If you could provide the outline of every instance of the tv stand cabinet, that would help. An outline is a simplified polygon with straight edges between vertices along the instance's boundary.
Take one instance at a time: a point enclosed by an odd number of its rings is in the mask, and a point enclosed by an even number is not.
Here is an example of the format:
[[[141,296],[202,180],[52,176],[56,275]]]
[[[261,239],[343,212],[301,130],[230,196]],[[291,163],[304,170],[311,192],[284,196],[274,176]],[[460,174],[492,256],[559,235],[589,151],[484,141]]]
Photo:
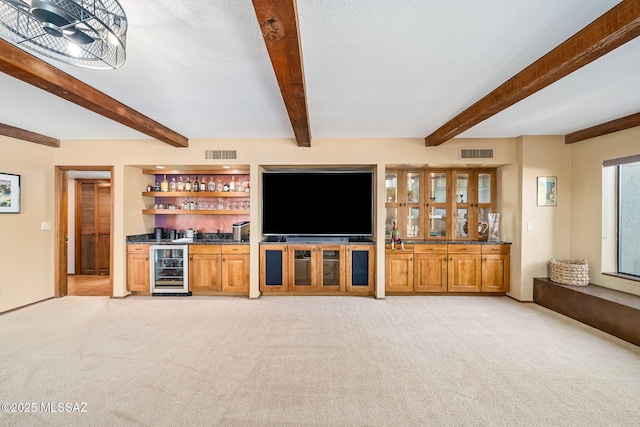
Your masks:
[[[306,243],[280,241],[275,243],[266,242],[260,243],[260,290],[263,295],[295,294],[300,295],[373,295],[375,279],[375,246],[374,242],[346,243],[327,242],[323,243],[306,241]]]

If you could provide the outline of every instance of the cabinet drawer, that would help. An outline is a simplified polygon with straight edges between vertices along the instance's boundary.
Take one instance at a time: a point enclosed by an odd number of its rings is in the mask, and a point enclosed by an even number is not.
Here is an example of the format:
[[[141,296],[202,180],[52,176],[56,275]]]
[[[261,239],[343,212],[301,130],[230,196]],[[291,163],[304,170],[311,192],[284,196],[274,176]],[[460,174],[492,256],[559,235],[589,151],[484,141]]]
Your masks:
[[[402,252],[402,246],[400,243],[396,243],[398,244],[395,244],[395,250],[392,250],[391,245],[392,244],[386,244],[385,247],[385,252],[388,253],[395,253],[399,251]],[[414,244],[404,244],[404,252],[409,252],[409,253],[413,252],[414,248]]]
[[[423,244],[425,245],[419,244],[421,245],[415,245],[414,248],[414,253],[447,253],[447,245],[445,244]]]
[[[221,245],[190,245],[188,250],[190,255],[207,254],[212,255],[216,255],[221,253]]]
[[[468,253],[481,254],[481,245],[473,244],[449,244],[447,249],[449,253]]]
[[[509,254],[510,252],[510,245],[481,245],[482,247],[482,254]]]
[[[151,245],[145,244],[130,244],[128,245],[127,246],[127,253],[149,253],[149,246]]]
[[[224,254],[249,254],[250,249],[250,245],[221,245],[221,253]]]

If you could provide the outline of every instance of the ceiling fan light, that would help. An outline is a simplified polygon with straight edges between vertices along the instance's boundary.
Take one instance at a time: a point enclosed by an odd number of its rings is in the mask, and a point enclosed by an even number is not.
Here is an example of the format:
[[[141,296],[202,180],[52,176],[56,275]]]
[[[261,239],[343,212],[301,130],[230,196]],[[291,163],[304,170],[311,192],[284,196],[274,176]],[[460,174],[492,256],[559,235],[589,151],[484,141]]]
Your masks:
[[[117,0],[0,0],[0,37],[13,42],[20,47],[26,48],[53,59],[76,66],[95,69],[115,69],[124,64],[126,57],[126,41],[127,19],[123,9]]]

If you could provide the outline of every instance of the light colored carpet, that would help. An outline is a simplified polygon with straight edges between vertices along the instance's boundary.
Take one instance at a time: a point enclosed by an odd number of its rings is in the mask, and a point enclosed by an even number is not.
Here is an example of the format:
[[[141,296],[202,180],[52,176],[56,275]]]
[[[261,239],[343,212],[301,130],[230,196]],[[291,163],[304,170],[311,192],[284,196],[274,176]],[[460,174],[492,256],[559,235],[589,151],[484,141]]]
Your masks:
[[[69,297],[51,300],[0,316],[0,402],[36,403],[37,413],[0,413],[1,425],[270,426],[640,426],[640,348],[533,304],[522,304],[505,297],[389,297],[385,300],[356,297],[263,297],[258,300],[222,297],[131,297],[120,301],[99,297]],[[87,413],[43,413],[41,404],[85,403]]]

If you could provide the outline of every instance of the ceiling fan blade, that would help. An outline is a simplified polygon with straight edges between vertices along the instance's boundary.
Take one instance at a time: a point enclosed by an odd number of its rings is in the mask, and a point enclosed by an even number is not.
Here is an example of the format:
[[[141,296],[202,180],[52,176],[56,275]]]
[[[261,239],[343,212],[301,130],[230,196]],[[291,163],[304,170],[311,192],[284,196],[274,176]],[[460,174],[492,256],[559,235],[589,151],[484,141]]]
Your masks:
[[[21,0],[4,0],[4,2],[14,6],[28,9],[31,6],[25,2]]]
[[[84,45],[92,43],[96,40],[82,31],[76,29],[72,32],[69,31],[71,28],[63,30],[63,36],[69,40],[77,44]]]

